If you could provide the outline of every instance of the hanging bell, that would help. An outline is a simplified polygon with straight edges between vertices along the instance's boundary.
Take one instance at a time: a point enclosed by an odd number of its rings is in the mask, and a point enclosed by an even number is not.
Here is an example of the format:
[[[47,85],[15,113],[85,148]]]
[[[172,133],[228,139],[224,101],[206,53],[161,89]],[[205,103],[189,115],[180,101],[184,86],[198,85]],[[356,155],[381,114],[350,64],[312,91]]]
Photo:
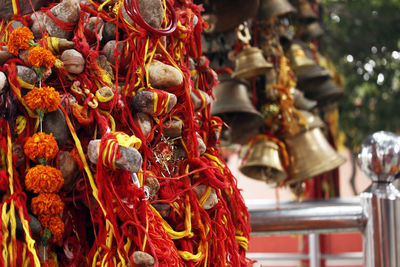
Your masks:
[[[285,15],[289,13],[293,13],[297,10],[291,5],[289,1],[285,0],[260,0],[259,16],[259,20],[262,21],[269,21],[270,19]]]
[[[290,162],[288,169],[290,179],[286,183],[291,184],[314,177],[337,168],[345,162],[345,159],[336,152],[328,142],[319,127],[315,127],[313,128],[309,127],[295,136],[287,137],[285,139],[286,146],[289,154]]]
[[[314,109],[317,105],[317,101],[309,99],[305,97],[303,92],[295,88],[291,88],[290,91],[293,97],[295,107],[300,110],[310,110]]]
[[[262,54],[262,50],[256,47],[245,46],[242,51],[237,54],[235,61],[235,70],[232,74],[232,78],[245,79],[249,79],[256,76],[265,74],[269,69],[273,68],[273,65],[267,61]]]
[[[296,74],[297,78],[297,84],[298,88],[304,92],[307,98],[307,92],[312,90],[312,88],[315,88],[322,83],[327,80],[331,78],[331,73],[326,69],[318,65],[311,68],[311,69],[304,73],[298,74]]]
[[[262,138],[258,138],[250,147],[239,169],[240,172],[249,177],[255,179],[259,180],[264,181],[269,184],[278,184],[286,178],[286,173],[281,163],[279,148],[277,144],[269,140]]]
[[[203,20],[209,24],[209,28],[203,30],[207,33],[216,33],[225,32],[233,29],[241,23],[246,20],[255,16],[257,12],[259,4],[259,0],[251,0],[247,1],[233,0],[229,1],[225,0],[214,0],[210,1],[204,1],[202,2],[205,12],[202,16]]]
[[[318,101],[318,105],[322,105],[329,102],[334,102],[336,101],[344,95],[344,90],[340,87],[335,84],[332,79],[329,78],[324,81],[320,83],[314,83],[308,87],[306,92],[305,95],[309,98]]]
[[[258,134],[263,124],[263,116],[253,107],[248,94],[248,84],[242,80],[237,80],[224,76],[219,80],[221,81],[218,85],[214,87],[213,91],[216,101],[211,104],[211,114],[217,116],[221,117],[222,120],[230,126],[229,133],[228,131],[230,143],[245,144],[249,138]]]
[[[311,5],[309,1],[307,0],[299,0],[297,6],[297,10],[296,17],[303,22],[309,23],[314,21],[318,19],[318,17],[315,11],[313,10]]]
[[[321,26],[321,24],[317,21],[311,23],[300,26],[300,38],[304,41],[309,42],[307,41],[312,41],[320,37],[324,34],[324,30]]]
[[[317,65],[316,61],[312,59],[312,55],[309,55],[305,53],[308,52],[304,49],[302,45],[297,42],[293,42],[290,46],[290,47],[287,53],[293,70],[297,77],[298,76],[306,73],[309,71]]]

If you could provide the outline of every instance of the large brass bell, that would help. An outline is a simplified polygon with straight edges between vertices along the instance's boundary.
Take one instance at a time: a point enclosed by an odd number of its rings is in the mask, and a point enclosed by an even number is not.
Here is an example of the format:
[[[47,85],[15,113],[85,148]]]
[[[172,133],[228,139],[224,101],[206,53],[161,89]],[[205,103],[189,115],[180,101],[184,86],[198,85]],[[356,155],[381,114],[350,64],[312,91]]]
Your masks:
[[[310,124],[299,133],[293,136],[289,136],[285,138],[286,145],[290,160],[289,169],[288,167],[289,179],[288,184],[292,184],[301,181],[314,177],[337,168],[345,162],[345,159],[336,152],[326,139],[321,130],[318,126],[318,122]],[[311,118],[306,118],[309,123]]]
[[[239,169],[241,173],[251,178],[263,181],[270,184],[278,184],[286,178],[286,173],[281,163],[279,148],[277,144],[269,140],[262,138],[258,138],[250,147]]]
[[[211,114],[222,118],[221,119],[230,126],[229,133],[229,141],[232,143],[245,144],[249,138],[258,134],[263,124],[263,116],[253,107],[248,94],[248,84],[244,81],[230,78],[226,76],[222,76],[218,85],[214,87],[213,91],[216,101],[211,104]]]
[[[235,62],[235,70],[232,74],[233,78],[243,79],[247,79],[261,75],[265,74],[269,69],[273,68],[273,65],[271,63],[267,62],[263,55],[262,50],[256,47],[251,47],[249,44],[251,37],[248,29],[245,25],[241,24],[238,28],[237,33],[237,38],[244,44],[244,48],[236,55]]]
[[[207,33],[216,33],[225,32],[233,29],[241,23],[246,20],[255,16],[257,12],[259,4],[259,0],[248,0],[250,1],[232,0],[229,1],[225,0],[207,0],[205,1],[196,1],[204,5],[205,12],[202,17],[209,25],[209,28],[204,30]]]
[[[296,11],[296,9],[291,5],[289,1],[285,0],[260,0],[259,16],[259,20],[262,21],[268,21],[272,18],[274,18],[285,15],[289,13],[297,12]]]

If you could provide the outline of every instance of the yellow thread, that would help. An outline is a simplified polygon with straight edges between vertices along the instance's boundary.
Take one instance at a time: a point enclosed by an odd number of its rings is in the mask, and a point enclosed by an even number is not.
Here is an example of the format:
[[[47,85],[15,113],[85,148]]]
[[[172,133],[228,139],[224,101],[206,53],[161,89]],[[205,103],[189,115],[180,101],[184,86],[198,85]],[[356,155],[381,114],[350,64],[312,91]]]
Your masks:
[[[33,89],[34,87],[34,85],[28,83],[22,80],[21,78],[17,77],[17,81],[19,82],[20,86],[20,87],[28,89]]]
[[[212,188],[208,186],[206,191],[203,195],[199,201],[200,206],[203,206],[204,204],[211,194],[212,190]]]
[[[17,15],[19,10],[18,11],[18,6],[16,1],[19,1],[17,0],[12,0],[12,4],[13,10],[14,15]]]
[[[111,130],[114,131],[115,131],[116,127],[116,124],[114,119],[108,112],[101,110],[99,110],[100,114],[107,116],[107,119],[109,119],[111,124]]]
[[[122,132],[117,132],[116,134],[116,138],[119,145],[123,147],[132,147],[136,149],[139,149],[142,143],[141,139],[140,139],[133,135],[132,136],[128,136],[128,135]]]
[[[248,250],[248,239],[246,237],[240,236],[235,236],[238,244],[246,251]]]
[[[100,94],[99,90],[97,90],[95,94],[95,95],[99,102],[104,103],[108,102],[112,100],[114,96],[114,93],[111,94],[113,95],[108,96],[104,96]]]
[[[27,122],[27,120],[24,116],[18,115],[16,121],[16,131],[19,136],[24,130],[25,130]]]
[[[7,242],[9,234],[8,229],[8,227],[9,215],[7,211],[7,203],[4,203],[2,209],[2,214],[3,230],[2,228],[3,233],[2,248],[2,253],[5,266],[9,266],[8,263],[8,255]]]

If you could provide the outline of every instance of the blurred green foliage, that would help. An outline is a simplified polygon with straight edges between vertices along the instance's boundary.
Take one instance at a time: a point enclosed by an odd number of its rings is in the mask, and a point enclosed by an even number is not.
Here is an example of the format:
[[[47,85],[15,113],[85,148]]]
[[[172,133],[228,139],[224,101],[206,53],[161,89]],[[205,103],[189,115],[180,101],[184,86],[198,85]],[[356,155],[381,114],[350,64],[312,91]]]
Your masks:
[[[357,149],[365,137],[378,130],[385,130],[400,133],[400,0],[323,0],[323,22],[326,32],[322,39],[321,48],[322,52],[333,60],[338,70],[345,78],[345,97],[339,102],[340,118],[340,125],[347,137],[347,142],[353,149]]]

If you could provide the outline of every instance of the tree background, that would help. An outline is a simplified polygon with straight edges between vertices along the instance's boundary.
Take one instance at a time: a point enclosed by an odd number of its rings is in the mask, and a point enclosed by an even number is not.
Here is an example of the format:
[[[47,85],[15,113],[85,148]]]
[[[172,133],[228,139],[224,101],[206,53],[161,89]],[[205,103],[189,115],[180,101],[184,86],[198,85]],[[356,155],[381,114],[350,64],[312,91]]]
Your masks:
[[[339,73],[345,77],[345,95],[339,103],[340,119],[340,127],[346,137],[346,143],[354,152],[362,142],[364,138],[376,131],[383,130],[400,133],[400,0],[323,0],[321,13],[323,25],[326,32],[321,41],[320,48],[323,54],[328,56],[335,64]]]

